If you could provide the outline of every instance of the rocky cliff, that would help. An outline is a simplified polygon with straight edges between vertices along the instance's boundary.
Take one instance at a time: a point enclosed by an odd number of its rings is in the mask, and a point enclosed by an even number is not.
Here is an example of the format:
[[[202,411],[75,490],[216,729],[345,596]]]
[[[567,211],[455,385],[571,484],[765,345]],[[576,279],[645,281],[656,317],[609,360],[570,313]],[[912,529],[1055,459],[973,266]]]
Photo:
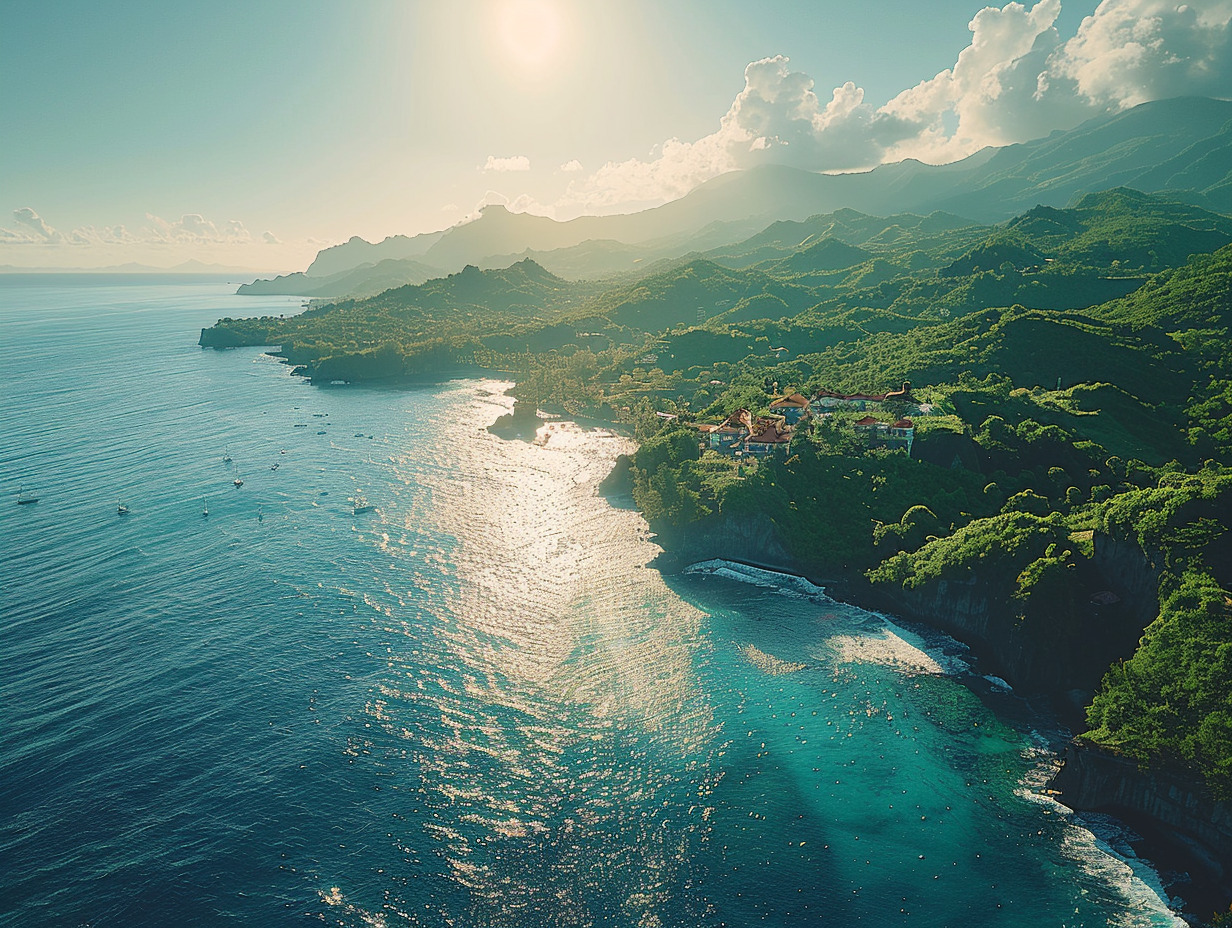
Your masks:
[[[1186,770],[1161,767],[1143,770],[1133,760],[1110,753],[1078,738],[1067,747],[1062,767],[1050,785],[1060,793],[1059,800],[1072,809],[1111,812],[1136,823],[1145,820],[1154,840],[1165,842],[1183,867],[1201,869],[1194,879],[1210,884],[1207,889],[1221,907],[1232,892],[1232,803],[1217,801],[1193,774]]]
[[[983,663],[983,668],[1004,677],[1024,696],[1047,694],[1070,726],[1085,727],[1084,711],[1104,674],[1115,661],[1132,656],[1145,627],[1159,615],[1159,559],[1128,539],[1096,533],[1092,557],[1060,586],[1046,587],[1025,601],[1013,597],[1014,577],[999,574],[993,566],[928,583],[912,590],[877,587],[788,551],[771,519],[758,515],[744,518],[712,517],[682,528],[663,528],[658,539],[666,550],[659,564],[668,571],[699,561],[719,558],[805,574],[849,602],[902,615],[937,627],[967,643]],[[1076,809],[1109,811],[1132,819],[1155,839],[1151,854],[1164,843],[1181,851],[1183,867],[1198,862],[1210,874],[1200,896],[1223,907],[1232,893],[1232,805],[1216,801],[1188,771],[1168,769],[1142,771],[1133,763],[1077,739],[1066,751],[1064,767],[1054,783],[1062,802]]]
[[[745,517],[715,516],[678,528],[654,526],[664,551],[656,565],[669,572],[680,569],[696,562],[714,559],[725,559],[773,569],[802,573],[801,564],[787,553],[771,520],[762,514]]]
[[[989,669],[1023,691],[1048,694],[1069,724],[1081,725],[1082,713],[1107,669],[1117,660],[1130,658],[1147,622],[1147,610],[1128,607],[1125,601],[1101,606],[1091,601],[1091,593],[1102,592],[1100,584],[1081,577],[1066,589],[1033,594],[1025,603],[1011,598],[1013,586],[991,572],[960,579],[941,579],[913,590],[878,590],[878,597],[892,611],[935,626],[969,644]]]

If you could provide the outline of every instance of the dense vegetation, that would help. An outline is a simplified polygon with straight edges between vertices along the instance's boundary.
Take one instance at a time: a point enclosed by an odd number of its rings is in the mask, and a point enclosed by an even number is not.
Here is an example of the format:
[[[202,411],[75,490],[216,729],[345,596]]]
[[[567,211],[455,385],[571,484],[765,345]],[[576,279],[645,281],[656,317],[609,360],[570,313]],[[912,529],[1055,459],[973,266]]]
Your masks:
[[[983,582],[1031,633],[1062,643],[1096,633],[1107,615],[1089,604],[1110,588],[1103,553],[1112,542],[1134,545],[1158,573],[1159,603],[1149,602],[1145,637],[1108,671],[1088,710],[1089,738],[1135,758],[1191,765],[1222,796],[1232,797],[1232,551],[1226,528],[1232,524],[1232,219],[1123,189],[1085,197],[1072,209],[1037,208],[994,229],[942,214],[881,219],[845,210],[801,222],[777,223],[747,240],[601,284],[561,280],[527,259],[499,272],[468,269],[444,279],[314,308],[295,317],[221,321],[202,335],[202,345],[272,344],[313,379],[352,380],[405,377],[475,365],[513,372],[523,406],[630,422],[642,444],[630,467],[634,498],[650,522],[669,537],[699,523],[767,519],[793,559],[808,570],[881,590],[920,591],[944,581]],[[739,407],[763,414],[776,393],[886,391],[905,381],[925,408],[887,406],[879,414],[916,418],[913,454],[868,448],[851,427],[858,410],[803,421],[787,455],[746,462],[700,447],[695,422],[717,422]]]

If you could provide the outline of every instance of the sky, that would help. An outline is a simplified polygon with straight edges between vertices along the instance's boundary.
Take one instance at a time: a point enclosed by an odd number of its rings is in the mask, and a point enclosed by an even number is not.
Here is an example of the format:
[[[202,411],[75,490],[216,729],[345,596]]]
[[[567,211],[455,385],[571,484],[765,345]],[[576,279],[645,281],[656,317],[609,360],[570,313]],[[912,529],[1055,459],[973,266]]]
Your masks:
[[[961,0],[618,0],[335,0],[191,0],[5,0],[0,5],[0,267],[97,267],[133,262],[168,268],[189,259],[280,273],[304,268],[319,249],[357,235],[369,240],[448,228],[493,202],[563,220],[582,214],[629,212],[672,200],[721,173],[772,161],[815,171],[861,170],[912,156],[935,164],[957,160],[986,146],[1024,141],[1150,100],[1190,94],[1232,98],[1232,0],[1026,0],[993,7]]]

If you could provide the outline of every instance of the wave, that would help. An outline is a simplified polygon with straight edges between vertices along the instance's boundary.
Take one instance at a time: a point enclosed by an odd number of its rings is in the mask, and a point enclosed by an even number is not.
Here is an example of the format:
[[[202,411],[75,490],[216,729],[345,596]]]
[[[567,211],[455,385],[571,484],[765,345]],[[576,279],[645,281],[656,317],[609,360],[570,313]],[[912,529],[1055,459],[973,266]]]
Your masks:
[[[824,587],[815,584],[799,575],[722,559],[712,559],[691,564],[683,570],[684,574],[715,576],[777,591],[790,596],[833,603],[837,602],[827,595]]]

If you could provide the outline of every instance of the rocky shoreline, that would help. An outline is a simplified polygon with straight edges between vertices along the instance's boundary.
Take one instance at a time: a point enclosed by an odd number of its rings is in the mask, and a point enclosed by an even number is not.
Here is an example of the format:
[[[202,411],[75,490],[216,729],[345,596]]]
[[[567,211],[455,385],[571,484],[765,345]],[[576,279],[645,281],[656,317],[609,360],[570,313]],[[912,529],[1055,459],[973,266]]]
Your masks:
[[[1082,711],[1106,669],[1120,656],[1128,658],[1143,630],[1156,615],[1158,571],[1149,555],[1130,543],[1105,537],[1096,547],[1101,570],[1126,596],[1104,627],[1112,632],[1101,641],[1073,641],[1062,654],[1056,641],[1033,641],[989,584],[976,579],[958,584],[939,581],[920,593],[887,594],[854,570],[830,569],[823,575],[792,557],[783,547],[769,518],[757,516],[736,523],[713,518],[684,530],[662,529],[656,539],[664,551],[652,565],[668,574],[679,573],[695,562],[719,559],[793,575],[825,588],[832,598],[864,608],[903,617],[943,631],[969,646],[983,673],[992,673],[1007,680],[1021,698],[1046,701],[1048,711],[1070,730],[1083,726]],[[1166,877],[1169,892],[1184,899],[1186,918],[1201,925],[1232,902],[1232,804],[1215,799],[1192,772],[1160,766],[1146,769],[1078,737],[1064,744],[1059,770],[1047,787],[1052,796],[1074,811],[1109,813],[1123,820],[1142,836],[1141,851]]]

